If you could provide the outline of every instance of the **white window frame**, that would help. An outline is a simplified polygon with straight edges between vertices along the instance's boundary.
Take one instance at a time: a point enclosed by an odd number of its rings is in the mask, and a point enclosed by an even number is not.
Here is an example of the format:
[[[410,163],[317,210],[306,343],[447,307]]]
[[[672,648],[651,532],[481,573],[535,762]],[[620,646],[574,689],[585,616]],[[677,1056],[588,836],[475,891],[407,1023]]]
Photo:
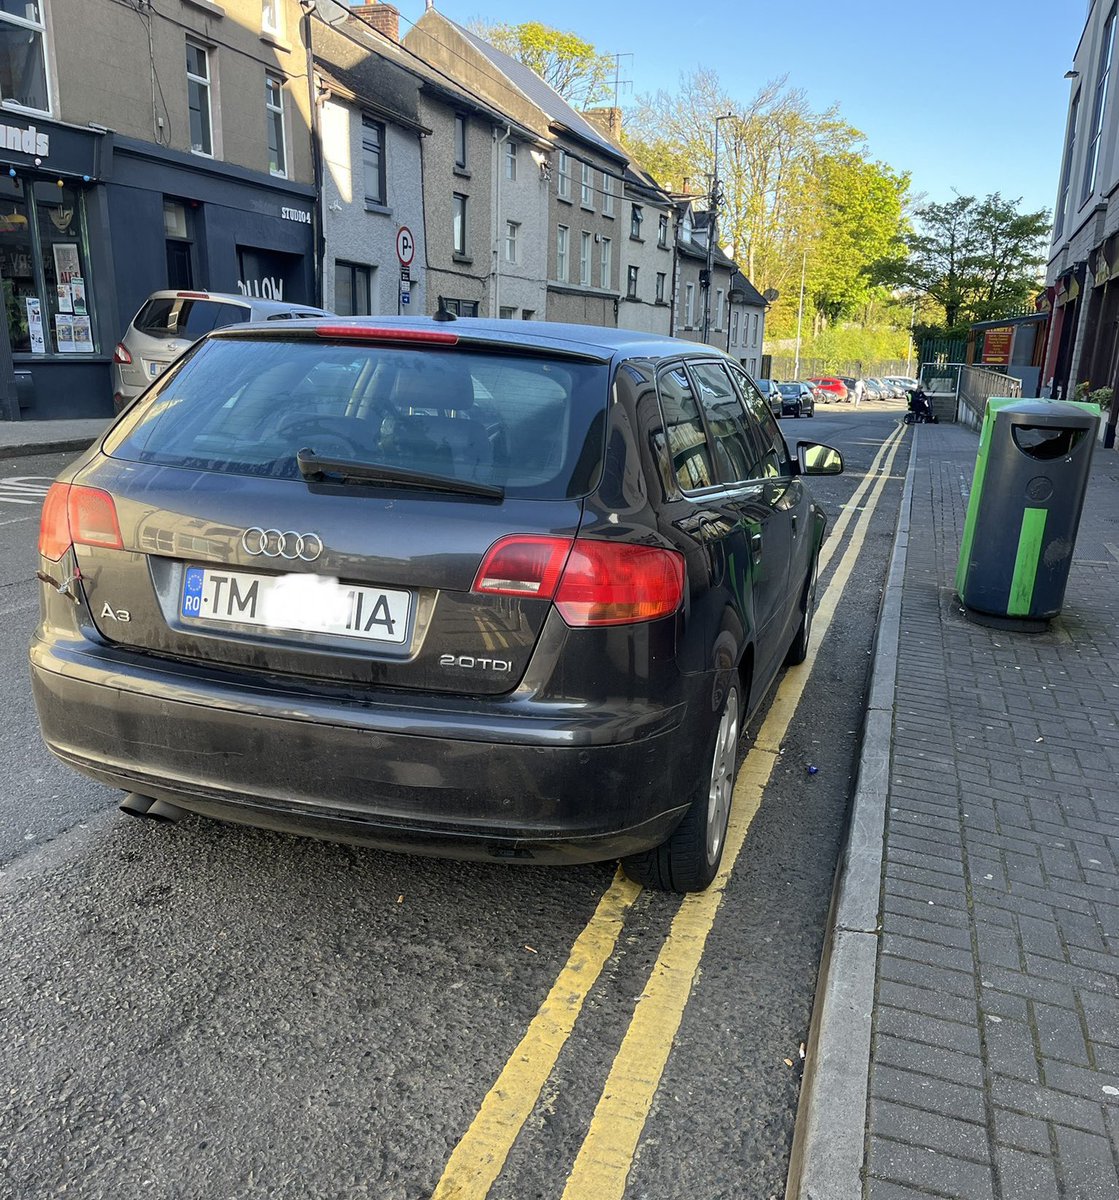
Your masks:
[[[591,269],[590,263],[592,242],[592,236],[590,232],[582,231],[580,239],[579,276],[580,286],[590,287]]]
[[[614,202],[613,177],[607,172],[603,170],[602,175],[603,198],[602,209],[603,216],[614,217]]]
[[[600,239],[600,287],[604,290],[611,288],[612,264],[612,239],[603,235]]]
[[[556,276],[558,282],[568,283],[569,273],[570,228],[560,224],[557,228],[556,257]]]
[[[689,281],[685,286],[684,309],[684,322],[685,328],[693,328],[694,304],[695,284]]]
[[[582,207],[592,209],[594,208],[593,171],[589,163],[581,162],[581,189],[580,198]]]
[[[663,272],[656,272],[656,280],[655,303],[665,303],[665,297],[667,278],[667,273]]]
[[[566,151],[560,149],[557,173],[557,196],[569,201],[571,190],[570,157]]]
[[[284,109],[284,78],[276,72],[266,71],[265,105],[267,118],[270,122],[278,116],[278,152],[281,161],[278,170],[269,165],[270,174],[275,177],[287,178],[286,123]],[[269,83],[275,84],[278,97],[278,105],[273,105],[269,99]]]
[[[52,115],[52,83],[50,55],[48,55],[45,4],[45,0],[39,0],[39,19],[35,20],[6,13],[0,13],[0,23],[30,31],[38,35],[46,97],[46,108],[38,108],[22,104],[10,97],[1,97],[5,107],[15,111],[48,115]]]
[[[723,318],[725,297],[725,293],[724,289],[717,289],[716,294],[716,310],[715,329],[721,331],[723,327]]]
[[[518,261],[518,236],[520,227],[520,222],[506,221],[505,242],[505,262],[515,265]]]
[[[469,198],[466,194],[454,193],[453,198],[452,221],[452,241],[453,253],[463,258],[468,257],[468,202]],[[460,226],[461,240],[458,235],[459,230],[455,226]]]
[[[737,344],[739,340],[739,309],[732,309],[731,318],[731,340],[732,344]]]
[[[627,299],[638,299],[638,289],[639,267],[630,263],[627,268],[627,288],[626,295]]]
[[[189,134],[189,85],[193,83],[205,90],[206,100],[206,115],[210,147],[209,151],[197,149],[191,144],[191,153],[208,158],[216,158],[216,142],[213,115],[213,85],[212,48],[199,40],[189,37],[185,39],[185,44],[203,53],[207,73],[205,79],[186,69],[186,76],[188,83],[188,136]]]
[[[517,143],[512,140],[508,140],[505,145],[504,177],[508,181],[516,181],[517,177]]]
[[[261,28],[262,32],[277,38],[281,37],[283,32],[283,0],[262,0]]]
[[[468,170],[468,119],[465,113],[458,112],[454,113],[454,144],[453,148],[455,156],[454,165],[456,170],[463,171]]]
[[[670,225],[668,216],[662,213],[659,218],[658,227],[658,247],[665,248],[668,246]]]

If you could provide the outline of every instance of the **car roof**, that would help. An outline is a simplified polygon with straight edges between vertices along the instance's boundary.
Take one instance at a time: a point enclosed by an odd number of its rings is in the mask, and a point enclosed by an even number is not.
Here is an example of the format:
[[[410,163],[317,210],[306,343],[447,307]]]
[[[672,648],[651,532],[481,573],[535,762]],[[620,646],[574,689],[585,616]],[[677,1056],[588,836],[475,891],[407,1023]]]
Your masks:
[[[541,321],[517,322],[490,318],[470,317],[444,321],[428,317],[332,317],[319,323],[304,320],[255,322],[217,330],[207,336],[225,338],[243,337],[253,332],[266,332],[273,336],[287,331],[310,337],[318,325],[420,332],[427,331],[454,334],[460,343],[544,350],[590,358],[605,362],[617,357],[664,358],[687,354],[715,357],[740,364],[719,348],[701,343],[625,329]]]
[[[226,293],[197,289],[162,289],[151,293],[146,299],[144,303],[162,299],[188,299],[238,305],[265,314],[277,312],[304,312],[325,315],[332,315],[326,310],[312,306],[273,299],[248,296],[238,293]]]

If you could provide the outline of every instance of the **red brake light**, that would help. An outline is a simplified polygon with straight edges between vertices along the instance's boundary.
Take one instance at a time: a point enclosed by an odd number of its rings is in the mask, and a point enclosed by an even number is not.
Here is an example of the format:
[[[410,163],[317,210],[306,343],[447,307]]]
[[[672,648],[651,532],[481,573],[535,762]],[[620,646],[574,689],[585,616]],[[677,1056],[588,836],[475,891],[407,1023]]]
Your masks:
[[[476,575],[472,590],[478,593],[552,599],[573,539],[543,536],[518,535],[501,539],[490,547]]]
[[[118,342],[115,348],[113,356],[113,361],[118,364],[125,365],[131,365],[133,360],[131,354],[123,344]]]
[[[574,627],[612,625],[645,622],[669,615],[679,608],[683,598],[684,566],[682,557],[673,551],[627,543],[524,535],[503,538],[490,548],[476,576],[472,591],[484,594],[553,599],[564,621]]]
[[[67,513],[67,505],[70,485],[56,482],[51,485],[45,498],[41,514],[38,548],[41,555],[49,560],[58,561],[69,548],[71,543]]]
[[[457,344],[458,338],[457,334],[438,330],[408,328],[404,329],[353,325],[320,325],[315,328],[319,337],[352,340],[382,340],[386,341],[452,345]]]
[[[644,622],[670,615],[680,606],[683,597],[684,561],[680,554],[659,548],[617,542],[576,539],[554,601],[565,622],[573,626],[597,626]]]
[[[178,291],[175,298],[186,299],[210,299],[209,293],[202,291]]]
[[[71,539],[76,544],[117,549],[124,549],[113,498],[107,493],[99,489],[77,486],[71,486],[69,493],[67,509]]]

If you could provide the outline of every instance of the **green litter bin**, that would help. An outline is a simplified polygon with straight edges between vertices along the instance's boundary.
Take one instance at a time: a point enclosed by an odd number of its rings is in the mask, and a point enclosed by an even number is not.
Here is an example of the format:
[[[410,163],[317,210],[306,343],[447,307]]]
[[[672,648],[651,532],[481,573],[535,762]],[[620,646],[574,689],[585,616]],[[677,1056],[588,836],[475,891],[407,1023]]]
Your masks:
[[[957,594],[970,614],[1026,622],[1047,621],[1061,611],[1086,491],[1099,420],[1097,406],[1071,402],[991,398],[985,412],[955,581]]]

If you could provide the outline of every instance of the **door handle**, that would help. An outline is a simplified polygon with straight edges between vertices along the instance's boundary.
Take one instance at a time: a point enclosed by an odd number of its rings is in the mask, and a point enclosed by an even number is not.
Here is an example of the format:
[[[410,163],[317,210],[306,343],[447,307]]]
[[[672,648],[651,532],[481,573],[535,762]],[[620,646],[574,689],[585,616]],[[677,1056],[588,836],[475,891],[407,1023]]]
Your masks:
[[[797,536],[798,528],[798,518],[796,514],[793,514],[791,522],[792,534],[794,538]]]
[[[756,554],[760,554],[762,549],[762,536],[761,532],[753,532],[750,536],[750,545],[752,553]]]

